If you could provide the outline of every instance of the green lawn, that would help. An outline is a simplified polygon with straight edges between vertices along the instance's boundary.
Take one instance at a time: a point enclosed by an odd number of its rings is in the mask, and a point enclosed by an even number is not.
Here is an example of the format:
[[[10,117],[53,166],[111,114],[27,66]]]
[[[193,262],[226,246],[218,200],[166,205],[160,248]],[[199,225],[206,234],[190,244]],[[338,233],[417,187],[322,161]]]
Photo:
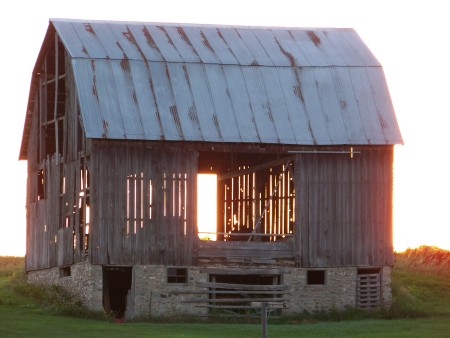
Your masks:
[[[119,324],[105,321],[58,316],[46,314],[32,306],[24,306],[14,309],[1,305],[0,316],[0,337],[140,337],[190,337],[194,338],[209,337],[261,337],[261,326],[256,324],[165,324],[143,323],[129,323]],[[424,337],[450,337],[450,318],[439,317],[422,319],[369,320],[334,322],[322,322],[310,324],[296,324],[268,325],[268,337]]]
[[[416,264],[418,259],[411,256],[398,256],[393,275],[393,307],[385,313],[374,314],[372,319],[358,319],[361,315],[357,313],[343,316],[307,317],[286,320],[280,324],[268,323],[268,337],[409,337],[450,337],[450,253],[445,253],[446,261],[438,264],[430,271],[430,258],[426,259],[423,264]],[[42,301],[46,298],[51,298],[52,294],[42,290],[41,297],[38,289],[27,285],[19,278],[13,278],[13,274],[23,275],[23,261],[0,257],[0,337],[120,337],[190,337],[194,338],[211,337],[217,338],[226,337],[261,337],[261,324],[175,323],[154,323],[142,322],[116,323],[105,318],[95,319],[83,318],[60,315],[62,308]],[[419,252],[421,258],[438,256],[433,253]],[[333,319],[351,318],[349,320],[333,321]],[[22,290],[20,294],[14,290]]]

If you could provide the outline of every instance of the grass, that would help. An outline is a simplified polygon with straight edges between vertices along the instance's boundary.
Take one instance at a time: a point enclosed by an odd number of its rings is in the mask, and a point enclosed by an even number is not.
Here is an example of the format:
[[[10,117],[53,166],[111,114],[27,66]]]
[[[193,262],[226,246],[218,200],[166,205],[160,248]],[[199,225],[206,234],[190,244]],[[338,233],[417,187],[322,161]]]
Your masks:
[[[423,247],[397,254],[392,276],[393,296],[393,304],[390,309],[370,313],[350,309],[346,311],[332,311],[327,313],[309,314],[270,322],[268,328],[268,337],[450,337],[450,252],[436,248]],[[51,287],[37,287],[24,282],[23,258],[0,257],[0,337],[169,337],[228,337],[232,336],[247,337],[261,337],[261,328],[260,324],[218,323],[162,323],[134,322],[119,324],[108,318],[84,310],[75,298],[63,290]]]
[[[404,317],[427,316],[441,315],[450,316],[450,251],[443,250],[435,247],[430,247],[424,246],[417,249],[409,249],[402,253],[396,254],[396,258],[392,276],[392,285],[394,301],[391,310],[393,317],[403,316]]]

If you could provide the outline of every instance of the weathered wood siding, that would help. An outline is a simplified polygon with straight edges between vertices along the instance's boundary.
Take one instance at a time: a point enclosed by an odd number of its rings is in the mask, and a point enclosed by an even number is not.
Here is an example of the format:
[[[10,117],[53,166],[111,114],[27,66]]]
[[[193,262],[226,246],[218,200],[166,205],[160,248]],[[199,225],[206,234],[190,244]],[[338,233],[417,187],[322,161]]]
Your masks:
[[[94,264],[147,264],[190,265],[192,261],[194,238],[196,232],[196,205],[197,153],[190,151],[159,146],[151,148],[140,143],[105,141],[95,141],[92,146],[91,166],[92,184],[91,190],[92,208],[91,257]]]
[[[42,199],[32,201],[31,198],[37,197],[38,175],[30,174],[29,179],[30,200],[27,206],[27,270],[32,270],[67,265],[80,260],[80,252],[76,250],[79,245],[74,245],[74,235],[78,222],[77,189],[79,181],[78,177],[77,162],[63,165],[59,161],[58,157],[54,157],[43,162],[44,182],[44,190],[45,194]],[[67,184],[64,192],[61,185],[63,174],[67,182],[73,182],[73,184]]]
[[[348,155],[316,154],[297,154],[295,163],[296,187],[296,250],[303,267],[369,266],[376,265],[391,265],[393,261],[392,226],[392,180],[393,146],[360,148],[361,152],[352,158]]]
[[[199,241],[198,248],[198,257],[202,259],[214,259],[219,258],[226,261],[241,262],[254,260],[254,263],[275,263],[275,260],[288,259],[294,259],[294,241],[286,240],[284,241],[271,242],[227,241]]]
[[[53,107],[48,107],[46,100],[48,88],[44,85],[40,85],[34,99],[35,104],[32,111],[33,119],[27,153],[28,174],[27,185],[27,244],[26,267],[27,271],[67,265],[83,260],[86,253],[84,243],[84,222],[80,217],[80,210],[86,206],[80,204],[80,199],[86,194],[80,173],[87,167],[88,157],[85,138],[80,125],[77,97],[71,66],[69,62],[65,62],[65,93],[59,92],[59,97],[64,103],[59,102],[59,109],[64,106],[63,117],[59,118],[63,130],[60,135],[64,138],[59,143],[63,145],[57,153],[49,154],[43,158],[41,149],[47,137],[54,137],[46,134],[44,130],[49,108],[52,113]],[[43,75],[44,79],[49,80],[48,75]],[[82,163],[87,166],[82,169]]]

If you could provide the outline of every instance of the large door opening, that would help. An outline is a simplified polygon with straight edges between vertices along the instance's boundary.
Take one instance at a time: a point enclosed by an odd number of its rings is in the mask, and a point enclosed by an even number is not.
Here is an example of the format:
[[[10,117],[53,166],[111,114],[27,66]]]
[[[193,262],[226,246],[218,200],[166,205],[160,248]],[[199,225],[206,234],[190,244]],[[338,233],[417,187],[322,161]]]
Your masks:
[[[205,240],[230,241],[248,241],[267,242],[282,241],[294,237],[295,210],[294,158],[290,156],[281,157],[277,154],[227,153],[205,153],[199,154],[198,167],[200,173],[197,178],[198,186],[197,214],[199,238]]]
[[[103,305],[105,312],[112,315],[117,318],[123,318],[127,309],[127,296],[132,284],[132,267],[103,267]]]
[[[217,174],[197,174],[197,217],[199,238],[203,240],[211,240],[215,241],[217,237]]]

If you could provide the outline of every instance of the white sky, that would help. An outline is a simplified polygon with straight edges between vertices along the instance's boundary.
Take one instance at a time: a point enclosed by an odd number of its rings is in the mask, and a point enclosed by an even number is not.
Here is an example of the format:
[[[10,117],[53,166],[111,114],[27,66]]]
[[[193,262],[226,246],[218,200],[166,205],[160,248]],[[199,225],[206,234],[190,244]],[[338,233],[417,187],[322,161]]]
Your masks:
[[[394,248],[398,251],[424,244],[450,249],[450,222],[448,214],[450,207],[449,110],[450,86],[450,17],[444,1],[434,0],[419,1],[385,0],[286,0],[268,1],[239,0],[215,1],[211,0],[107,1],[84,0],[70,1],[57,0],[25,1],[8,1],[8,9],[3,2],[0,14],[0,112],[3,117],[1,139],[2,148],[0,172],[3,181],[0,202],[0,255],[25,255],[25,226],[26,162],[19,162],[18,158],[28,97],[31,74],[47,28],[49,18],[76,18],[83,19],[224,24],[307,27],[350,27],[356,30],[383,66],[405,144],[395,147],[394,196]]]

